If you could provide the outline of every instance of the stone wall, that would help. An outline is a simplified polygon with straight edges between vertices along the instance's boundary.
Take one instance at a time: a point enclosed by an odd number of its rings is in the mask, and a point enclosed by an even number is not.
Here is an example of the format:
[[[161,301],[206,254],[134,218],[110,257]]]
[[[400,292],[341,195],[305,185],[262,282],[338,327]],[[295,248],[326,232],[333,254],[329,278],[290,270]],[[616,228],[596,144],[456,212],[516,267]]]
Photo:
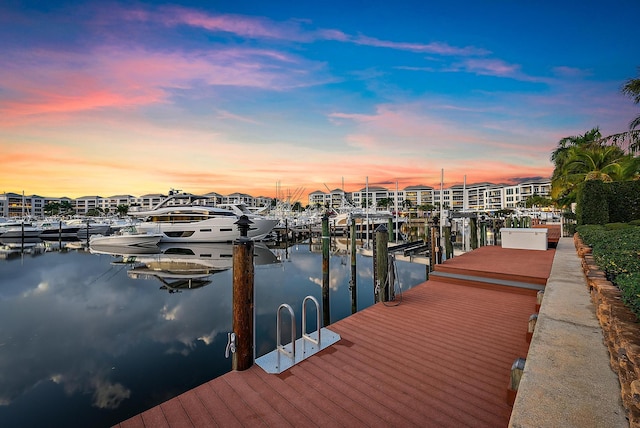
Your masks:
[[[574,239],[577,253],[581,259],[583,269],[586,276],[592,301],[596,307],[596,314],[602,327],[605,341],[609,350],[611,367],[618,375],[621,387],[622,401],[627,412],[631,427],[640,428],[640,323],[636,315],[627,308],[622,301],[620,290],[607,279],[603,271],[598,268],[591,254],[591,248],[585,245],[576,233]]]

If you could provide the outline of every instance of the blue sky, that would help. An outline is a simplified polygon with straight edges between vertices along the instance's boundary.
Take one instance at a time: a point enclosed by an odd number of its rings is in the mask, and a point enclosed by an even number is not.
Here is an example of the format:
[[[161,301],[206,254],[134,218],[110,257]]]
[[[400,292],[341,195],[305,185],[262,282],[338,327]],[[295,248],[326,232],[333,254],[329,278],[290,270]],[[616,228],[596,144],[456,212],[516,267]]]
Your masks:
[[[303,193],[344,186],[347,191],[362,189],[366,181],[391,188],[421,184],[438,186],[443,169],[446,184],[483,182],[508,183],[532,177],[549,177],[553,169],[548,157],[560,138],[583,133],[598,125],[604,135],[625,131],[640,108],[619,92],[626,79],[639,77],[640,55],[637,1],[585,2],[460,1],[454,2],[397,1],[287,2],[283,1],[131,2],[26,2],[9,0],[0,5],[0,191],[60,196],[162,193],[172,187],[195,193],[241,191],[257,196],[275,196],[276,184],[285,192]]]

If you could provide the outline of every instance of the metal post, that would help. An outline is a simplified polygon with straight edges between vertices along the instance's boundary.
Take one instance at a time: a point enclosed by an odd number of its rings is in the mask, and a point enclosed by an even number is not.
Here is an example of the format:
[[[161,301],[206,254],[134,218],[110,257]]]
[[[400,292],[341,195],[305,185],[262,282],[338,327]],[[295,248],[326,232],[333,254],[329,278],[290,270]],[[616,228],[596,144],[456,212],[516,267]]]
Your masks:
[[[233,330],[236,340],[236,350],[233,354],[232,369],[236,371],[246,370],[253,365],[254,355],[253,349],[254,335],[254,267],[253,263],[254,243],[247,235],[249,226],[252,222],[244,215],[236,223],[240,231],[240,237],[234,242],[233,251]]]

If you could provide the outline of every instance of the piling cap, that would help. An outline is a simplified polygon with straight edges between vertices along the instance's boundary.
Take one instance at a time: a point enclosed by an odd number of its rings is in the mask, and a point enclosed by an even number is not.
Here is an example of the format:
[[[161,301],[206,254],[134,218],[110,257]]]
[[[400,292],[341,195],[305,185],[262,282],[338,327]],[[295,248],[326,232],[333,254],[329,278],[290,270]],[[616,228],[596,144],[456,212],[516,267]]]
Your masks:
[[[246,215],[242,215],[239,219],[239,220],[234,223],[238,225],[238,228],[240,232],[240,236],[246,238],[248,234],[249,226],[253,223]]]
[[[388,232],[386,225],[382,224],[381,224],[376,228],[375,232],[378,232],[383,233]]]

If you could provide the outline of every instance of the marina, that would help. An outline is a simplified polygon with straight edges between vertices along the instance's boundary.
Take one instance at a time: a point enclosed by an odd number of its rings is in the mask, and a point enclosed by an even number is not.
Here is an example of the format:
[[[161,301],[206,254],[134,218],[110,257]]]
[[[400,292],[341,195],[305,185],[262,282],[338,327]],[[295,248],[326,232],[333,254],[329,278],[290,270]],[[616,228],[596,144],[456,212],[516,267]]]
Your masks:
[[[434,277],[404,293],[397,301],[385,304],[379,303],[328,326],[341,337],[335,344],[278,375],[269,373],[256,364],[243,371],[234,371],[212,380],[118,425],[123,428],[160,426],[173,427],[224,426],[326,426],[507,427],[512,408],[508,398],[512,364],[520,357],[526,356],[529,345],[526,335],[530,314],[535,312],[537,291],[521,286],[529,282],[546,284],[556,251],[511,250],[489,245],[446,262],[442,266],[460,275],[476,277],[482,273],[489,282],[482,284]],[[507,275],[512,281],[507,285],[499,282]]]
[[[92,253],[83,241],[38,241],[27,245],[3,246],[4,257],[0,259],[0,372],[4,378],[0,385],[0,425],[4,427],[40,427],[45,419],[49,427],[78,426],[111,426],[230,371],[232,361],[225,357],[227,333],[231,331],[232,244],[161,244],[156,247],[130,248],[129,254],[118,255],[121,249]],[[300,305],[305,296],[312,295],[321,301],[322,266],[321,255],[310,242],[302,242],[281,248],[269,248],[256,244],[255,282],[256,302],[256,352],[259,357],[276,347],[275,312],[281,303],[291,304],[300,320]],[[332,246],[330,261],[330,315],[332,323],[353,314],[349,257]],[[357,255],[357,312],[374,303],[373,258]],[[425,265],[397,262],[397,284],[405,291],[427,279]]]

